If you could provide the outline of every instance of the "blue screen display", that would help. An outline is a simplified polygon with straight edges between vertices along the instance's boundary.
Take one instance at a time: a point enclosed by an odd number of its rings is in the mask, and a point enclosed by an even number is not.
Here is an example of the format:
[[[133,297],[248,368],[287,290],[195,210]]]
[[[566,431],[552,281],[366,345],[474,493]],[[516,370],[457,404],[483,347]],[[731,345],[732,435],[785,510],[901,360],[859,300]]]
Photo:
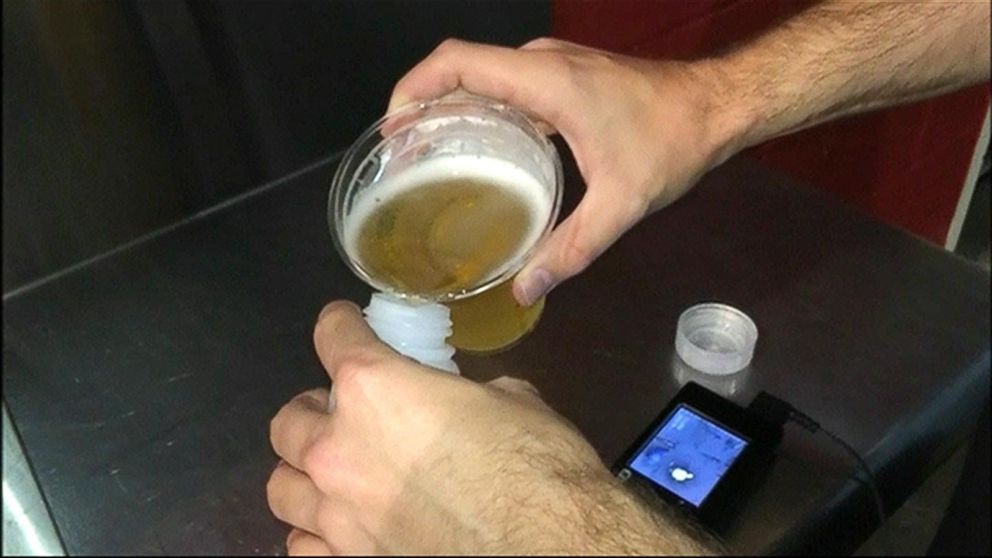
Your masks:
[[[678,405],[631,461],[629,468],[657,483],[698,508],[748,444],[746,440],[709,420],[684,405]]]

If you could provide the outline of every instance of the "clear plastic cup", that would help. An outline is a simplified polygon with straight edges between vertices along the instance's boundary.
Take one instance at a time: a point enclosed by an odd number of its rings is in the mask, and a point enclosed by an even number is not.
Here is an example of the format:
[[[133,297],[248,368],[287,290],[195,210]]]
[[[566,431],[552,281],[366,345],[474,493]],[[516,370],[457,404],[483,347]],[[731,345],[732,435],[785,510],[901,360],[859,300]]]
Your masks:
[[[450,307],[454,333],[448,342],[459,349],[477,352],[495,351],[513,344],[534,327],[543,307],[543,299],[529,309],[518,306],[508,283],[530,258],[538,244],[551,232],[560,210],[563,179],[561,161],[553,145],[523,113],[498,101],[460,93],[409,105],[382,118],[364,132],[345,155],[332,182],[327,212],[335,245],[350,269],[370,286],[397,297],[444,303]],[[489,200],[494,188],[503,188],[515,201],[506,207],[526,207],[526,226],[517,227],[521,234],[504,232],[519,221],[506,216],[521,216]],[[462,190],[472,194],[421,208],[416,198],[444,197],[450,181],[470,181]],[[371,242],[366,232],[388,226],[396,226]],[[395,214],[394,219],[372,217],[388,213],[387,208]],[[505,236],[518,240],[503,242]]]

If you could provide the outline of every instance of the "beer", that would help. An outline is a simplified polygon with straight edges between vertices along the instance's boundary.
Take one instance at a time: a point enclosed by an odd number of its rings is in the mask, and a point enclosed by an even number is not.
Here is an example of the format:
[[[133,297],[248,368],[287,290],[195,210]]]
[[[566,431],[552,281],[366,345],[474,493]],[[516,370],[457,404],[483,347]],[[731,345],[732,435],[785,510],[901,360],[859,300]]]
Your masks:
[[[356,201],[344,225],[344,240],[351,255],[374,283],[407,295],[450,303],[454,333],[449,342],[462,350],[493,351],[514,341],[534,327],[542,305],[522,309],[513,298],[507,271],[514,271],[542,233],[553,204],[548,189],[521,168],[499,159],[459,155],[425,161],[383,180],[362,194]],[[500,279],[505,280],[495,288],[460,300],[454,300],[482,285]]]
[[[478,294],[448,303],[451,319],[454,325],[452,334],[447,341],[454,347],[474,353],[492,353],[509,347],[534,328],[543,310],[545,301],[543,297],[529,307],[522,307],[516,301],[512,293],[512,281],[508,280],[493,288]]]

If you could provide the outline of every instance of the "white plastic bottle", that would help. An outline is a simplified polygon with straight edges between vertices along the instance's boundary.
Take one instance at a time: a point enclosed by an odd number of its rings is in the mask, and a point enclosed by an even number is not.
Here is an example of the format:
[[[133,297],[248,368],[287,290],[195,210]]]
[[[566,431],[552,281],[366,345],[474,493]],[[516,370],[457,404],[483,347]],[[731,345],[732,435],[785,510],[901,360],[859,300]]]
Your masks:
[[[366,321],[381,340],[398,352],[427,366],[453,373],[459,374],[459,370],[452,358],[455,353],[455,348],[445,342],[451,334],[450,309],[438,303],[402,299],[382,293],[373,293],[369,304],[364,310]]]
[[[366,321],[380,339],[396,351],[425,365],[444,371],[456,374],[460,373],[457,365],[452,359],[456,349],[444,341],[451,333],[450,310],[441,304],[406,300],[380,293],[373,293],[369,305],[363,310]],[[332,412],[334,408],[333,384],[328,400],[328,411]]]

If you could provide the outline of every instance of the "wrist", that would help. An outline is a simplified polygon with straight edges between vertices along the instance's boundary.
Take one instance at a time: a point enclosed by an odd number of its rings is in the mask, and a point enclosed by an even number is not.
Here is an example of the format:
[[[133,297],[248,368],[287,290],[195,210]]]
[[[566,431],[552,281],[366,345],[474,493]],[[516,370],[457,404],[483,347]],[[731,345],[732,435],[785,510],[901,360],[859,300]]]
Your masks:
[[[746,79],[747,74],[740,66],[739,61],[729,57],[701,59],[689,64],[689,70],[698,85],[698,96],[701,100],[705,116],[707,137],[713,156],[713,167],[743,150],[765,140],[761,136],[762,124],[765,118],[759,88]]]
[[[595,471],[573,472],[559,478],[556,483],[560,487],[561,516],[564,520],[554,534],[553,544],[556,553],[595,555],[603,554],[618,555],[642,554],[651,555],[660,554],[663,548],[662,538],[666,533],[661,530],[649,508],[621,485],[604,469]]]

